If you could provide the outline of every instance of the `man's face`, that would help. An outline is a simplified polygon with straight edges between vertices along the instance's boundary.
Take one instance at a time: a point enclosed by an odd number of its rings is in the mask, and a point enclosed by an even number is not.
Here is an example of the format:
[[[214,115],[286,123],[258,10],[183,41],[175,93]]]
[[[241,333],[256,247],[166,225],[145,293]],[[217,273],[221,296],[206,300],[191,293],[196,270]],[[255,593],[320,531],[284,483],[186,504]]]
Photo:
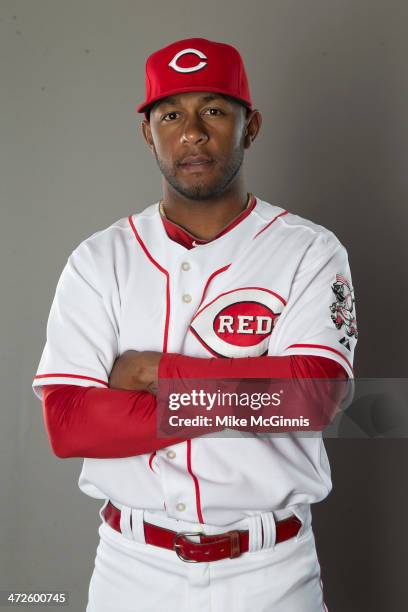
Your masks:
[[[153,106],[150,115],[150,123],[146,122],[143,129],[145,137],[153,151],[160,169],[167,182],[179,193],[192,200],[202,200],[214,198],[225,192],[241,167],[244,155],[245,144],[246,110],[241,104],[218,94],[206,92],[192,92],[169,97],[161,100]]]

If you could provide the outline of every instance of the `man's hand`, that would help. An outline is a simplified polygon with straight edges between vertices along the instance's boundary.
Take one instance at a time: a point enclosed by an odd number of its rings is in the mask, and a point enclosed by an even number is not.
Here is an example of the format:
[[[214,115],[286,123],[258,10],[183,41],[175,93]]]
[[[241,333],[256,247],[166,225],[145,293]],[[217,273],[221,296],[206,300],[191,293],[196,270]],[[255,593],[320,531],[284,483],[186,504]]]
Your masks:
[[[156,395],[158,384],[158,369],[159,363],[162,353],[151,351],[142,351],[128,350],[118,357],[113,366],[109,379],[109,387],[118,389],[142,391],[148,391]]]

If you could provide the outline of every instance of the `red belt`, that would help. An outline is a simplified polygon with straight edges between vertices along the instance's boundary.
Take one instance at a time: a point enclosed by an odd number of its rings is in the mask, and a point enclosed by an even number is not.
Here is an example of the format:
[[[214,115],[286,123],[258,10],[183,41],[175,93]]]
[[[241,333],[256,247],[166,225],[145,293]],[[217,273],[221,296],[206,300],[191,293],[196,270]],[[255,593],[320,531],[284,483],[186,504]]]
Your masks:
[[[249,530],[236,530],[214,535],[206,535],[201,532],[176,532],[144,521],[145,543],[175,551],[180,559],[187,562],[206,562],[219,560],[225,558],[235,558],[248,551],[249,543]],[[276,543],[282,542],[296,535],[303,523],[295,515],[291,516],[276,523]],[[120,524],[121,511],[109,501],[102,513],[103,518],[110,527],[121,533]],[[186,536],[200,536],[200,542],[194,542]]]

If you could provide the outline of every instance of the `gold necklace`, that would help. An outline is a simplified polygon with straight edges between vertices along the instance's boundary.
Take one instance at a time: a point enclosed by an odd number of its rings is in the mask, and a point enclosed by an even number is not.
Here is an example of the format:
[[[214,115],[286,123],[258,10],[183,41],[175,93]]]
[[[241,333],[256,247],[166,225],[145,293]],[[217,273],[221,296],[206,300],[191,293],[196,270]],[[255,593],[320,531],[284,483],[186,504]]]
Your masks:
[[[165,212],[163,200],[160,200],[159,205],[159,209],[160,213],[163,217],[167,219],[168,218]],[[244,210],[246,210],[249,206],[252,200],[253,194],[249,192],[248,193],[248,200]]]

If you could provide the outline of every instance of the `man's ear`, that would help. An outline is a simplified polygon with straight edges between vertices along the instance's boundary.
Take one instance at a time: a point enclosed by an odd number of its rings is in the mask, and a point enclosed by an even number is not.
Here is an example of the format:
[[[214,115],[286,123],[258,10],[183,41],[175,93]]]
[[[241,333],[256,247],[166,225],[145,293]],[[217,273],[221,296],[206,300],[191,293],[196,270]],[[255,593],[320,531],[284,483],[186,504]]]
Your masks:
[[[260,128],[262,124],[262,114],[256,109],[254,109],[248,113],[246,118],[245,137],[245,148],[249,148],[257,136],[259,132]]]
[[[144,139],[153,154],[155,150],[153,138],[152,136],[150,122],[145,119],[141,122],[140,126]]]

